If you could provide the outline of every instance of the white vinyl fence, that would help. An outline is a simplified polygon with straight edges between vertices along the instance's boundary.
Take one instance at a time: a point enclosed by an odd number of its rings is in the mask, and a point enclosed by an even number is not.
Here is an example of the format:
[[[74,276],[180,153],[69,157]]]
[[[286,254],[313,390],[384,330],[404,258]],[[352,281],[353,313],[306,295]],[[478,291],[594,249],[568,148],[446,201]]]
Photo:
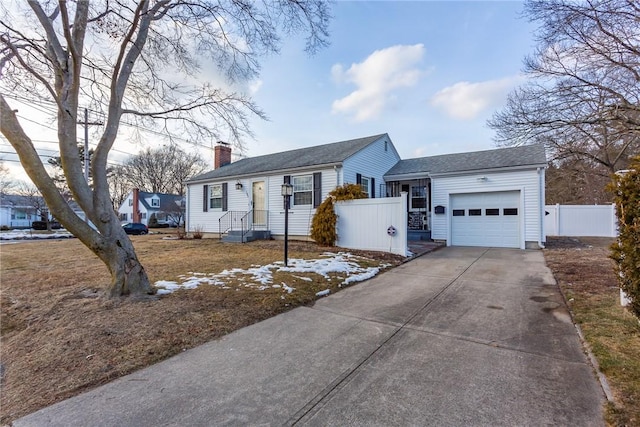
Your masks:
[[[338,217],[337,222],[337,231],[338,237],[336,245],[341,247],[365,250],[383,251],[406,256],[407,252],[407,193],[402,193],[400,197],[363,199],[335,202],[335,211]]]
[[[607,205],[557,205],[545,205],[545,223],[544,221],[545,232],[547,236],[582,236],[605,237],[617,237],[617,224],[615,204]]]

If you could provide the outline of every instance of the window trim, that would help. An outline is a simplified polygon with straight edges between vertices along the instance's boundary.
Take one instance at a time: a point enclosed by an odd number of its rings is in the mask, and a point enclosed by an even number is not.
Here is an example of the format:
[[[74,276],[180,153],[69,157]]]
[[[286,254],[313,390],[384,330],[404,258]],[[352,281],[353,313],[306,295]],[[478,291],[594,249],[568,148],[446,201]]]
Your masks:
[[[411,185],[409,189],[409,201],[411,210],[427,211],[427,190],[426,186],[416,185]],[[421,189],[423,193],[421,197],[414,197],[413,193],[414,189]],[[414,199],[419,200],[423,200],[423,207],[414,207]]]
[[[223,184],[211,184],[209,186],[208,209],[222,211],[223,204],[222,200],[223,200]],[[219,206],[214,206],[214,200],[220,199]],[[219,189],[219,197],[217,194],[214,198],[214,190]]]
[[[371,178],[366,176],[361,176],[360,181],[360,185],[363,192],[369,197],[370,197],[371,191]],[[365,181],[366,183],[366,189],[365,186]]]
[[[291,184],[293,187],[293,194],[291,198],[291,206],[294,207],[313,207],[313,199],[314,185],[313,174],[306,174],[304,175],[291,176]],[[308,193],[309,200],[308,203],[296,203],[296,194],[305,194]],[[296,185],[301,185],[303,184],[296,184],[296,180],[302,180],[303,178],[309,181],[303,185],[307,186],[308,186],[308,189],[296,191]]]

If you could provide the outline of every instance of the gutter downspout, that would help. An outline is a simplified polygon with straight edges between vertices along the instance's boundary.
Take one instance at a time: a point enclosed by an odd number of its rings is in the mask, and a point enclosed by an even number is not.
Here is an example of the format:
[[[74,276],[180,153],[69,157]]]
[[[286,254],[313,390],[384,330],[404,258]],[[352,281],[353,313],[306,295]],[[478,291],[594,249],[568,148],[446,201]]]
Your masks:
[[[539,189],[540,211],[540,216],[539,233],[538,244],[540,249],[545,249],[545,243],[542,241],[545,240],[544,228],[545,208],[545,201],[546,197],[545,192],[544,173],[544,168],[540,167],[537,170],[539,178]]]

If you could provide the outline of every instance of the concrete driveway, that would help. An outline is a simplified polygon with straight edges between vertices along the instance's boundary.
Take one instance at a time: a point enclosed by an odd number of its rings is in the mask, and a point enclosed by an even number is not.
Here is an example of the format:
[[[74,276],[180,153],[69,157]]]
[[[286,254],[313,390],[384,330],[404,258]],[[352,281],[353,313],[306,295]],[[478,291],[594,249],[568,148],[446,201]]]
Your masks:
[[[14,426],[143,426],[296,425],[373,426],[551,425],[602,426],[603,393],[583,353],[580,342],[558,290],[540,251],[448,247],[414,260],[377,277],[317,302],[314,307],[302,307],[239,331],[101,387],[15,421]]]

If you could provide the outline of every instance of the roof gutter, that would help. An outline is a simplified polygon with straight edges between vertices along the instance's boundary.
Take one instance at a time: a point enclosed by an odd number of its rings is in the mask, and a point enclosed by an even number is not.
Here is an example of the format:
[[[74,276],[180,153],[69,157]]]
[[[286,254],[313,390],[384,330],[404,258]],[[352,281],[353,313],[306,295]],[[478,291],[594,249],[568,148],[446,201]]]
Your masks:
[[[537,169],[542,168],[546,168],[547,165],[542,163],[538,164],[534,164],[526,165],[495,168],[476,169],[460,171],[456,171],[439,173],[429,173],[430,176],[435,177],[455,176],[462,175],[466,175],[476,173],[492,173],[507,172],[523,170]]]
[[[258,176],[267,176],[278,175],[284,173],[292,173],[310,171],[320,169],[331,169],[337,167],[342,167],[342,162],[334,162],[325,164],[313,165],[296,168],[292,168],[273,170],[249,173],[228,175],[216,177],[198,179],[196,180],[190,180],[185,182],[186,185],[217,181],[223,181],[248,178]]]

